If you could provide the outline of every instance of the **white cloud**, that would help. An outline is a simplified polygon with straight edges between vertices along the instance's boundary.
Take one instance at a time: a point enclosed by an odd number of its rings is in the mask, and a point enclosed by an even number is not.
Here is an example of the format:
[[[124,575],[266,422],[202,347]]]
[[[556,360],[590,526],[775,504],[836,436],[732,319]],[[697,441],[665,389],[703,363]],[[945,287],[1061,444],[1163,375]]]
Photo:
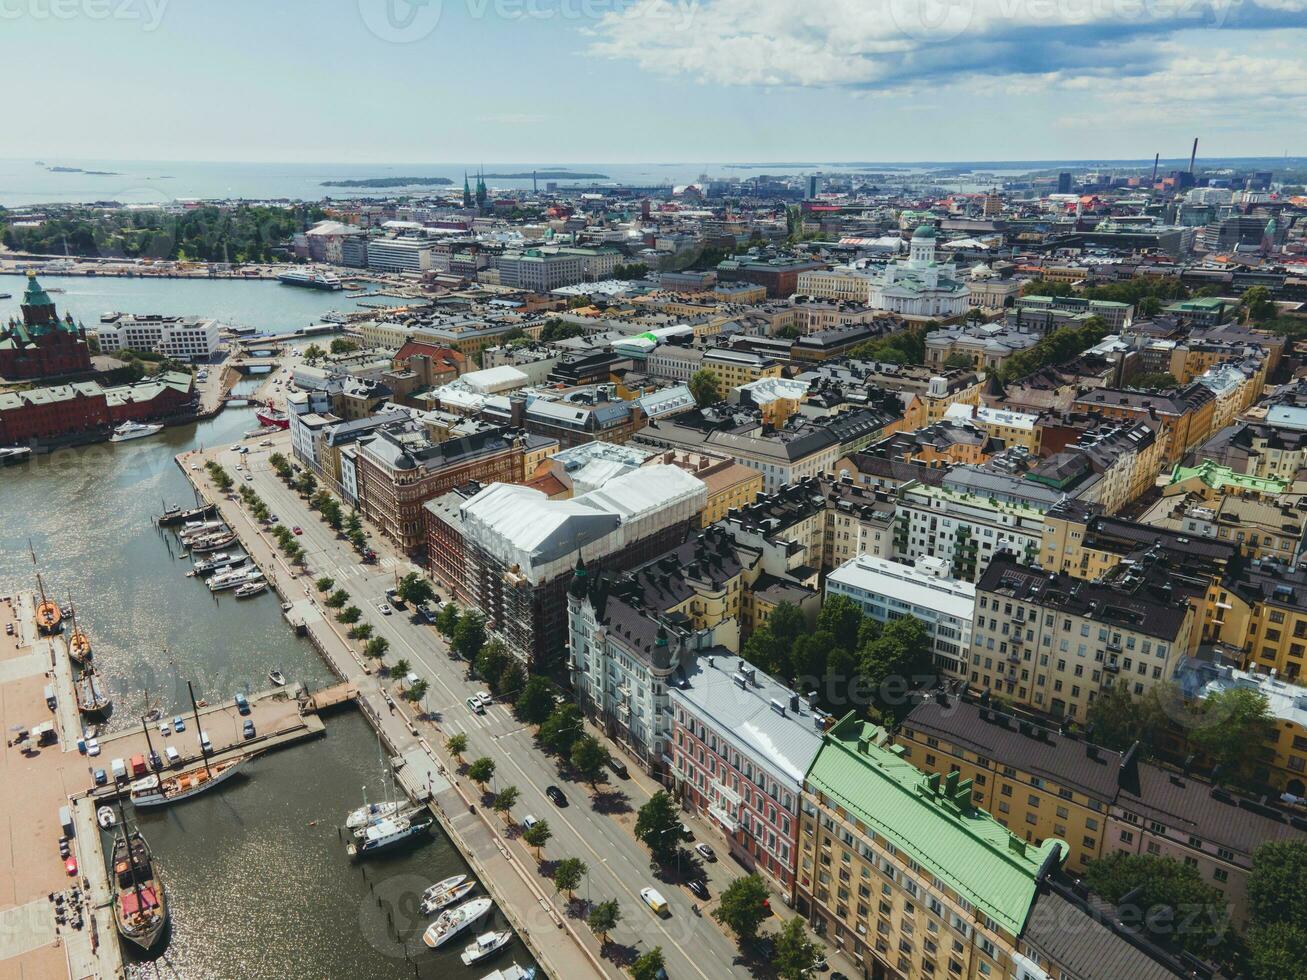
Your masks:
[[[632,61],[648,71],[688,76],[713,84],[819,87],[898,88],[919,80],[970,77],[1149,75],[1166,70],[1165,42],[1181,32],[1199,29],[1268,29],[1303,26],[1307,0],[637,0],[631,5],[603,16],[592,31],[592,51],[604,57]]]

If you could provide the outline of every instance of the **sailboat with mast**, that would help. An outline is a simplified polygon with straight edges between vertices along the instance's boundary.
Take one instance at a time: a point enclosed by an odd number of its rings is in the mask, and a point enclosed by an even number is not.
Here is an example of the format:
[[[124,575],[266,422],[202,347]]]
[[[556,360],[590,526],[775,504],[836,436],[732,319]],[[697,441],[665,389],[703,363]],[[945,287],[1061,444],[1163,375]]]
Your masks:
[[[36,620],[39,633],[43,636],[51,636],[60,633],[63,628],[63,613],[57,602],[49,598],[45,591],[42,576],[37,572],[37,581],[40,594],[40,600],[36,612]],[[33,551],[32,556],[35,565],[36,558]]]
[[[383,790],[386,796],[380,801],[369,803],[365,785],[363,805],[348,813],[345,823],[347,829],[356,833],[378,820],[395,816],[403,806],[402,802],[396,799],[389,767],[385,765],[384,755],[381,750],[380,740],[378,740],[379,760],[382,768]]]
[[[192,685],[187,682],[201,754],[201,764],[165,774],[156,772],[135,781],[129,786],[129,799],[138,808],[167,805],[184,801],[216,787],[240,772],[257,755],[246,755],[215,762],[209,760],[210,751],[202,739],[202,728]],[[147,744],[150,736],[146,725]]]
[[[70,597],[69,602],[69,610],[72,629],[67,643],[69,656],[76,664],[85,665],[89,664],[93,656],[93,649],[88,635],[80,629],[77,623],[75,608]]]
[[[115,840],[112,855],[112,882],[115,923],[120,936],[146,953],[155,951],[165,933],[169,915],[165,887],[149,846],[141,832],[130,830],[120,804],[119,823],[122,831]]]

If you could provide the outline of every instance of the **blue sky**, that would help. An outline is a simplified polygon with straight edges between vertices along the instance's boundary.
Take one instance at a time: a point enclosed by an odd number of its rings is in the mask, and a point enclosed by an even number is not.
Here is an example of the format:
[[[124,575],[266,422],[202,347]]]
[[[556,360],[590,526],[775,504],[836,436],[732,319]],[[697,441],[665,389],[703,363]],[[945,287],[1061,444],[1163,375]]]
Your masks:
[[[559,162],[1024,159],[1184,156],[1198,135],[1205,155],[1307,154],[1307,0],[865,0],[418,0],[0,0],[0,64],[26,97],[12,104],[0,150],[5,157],[358,162],[485,160]]]

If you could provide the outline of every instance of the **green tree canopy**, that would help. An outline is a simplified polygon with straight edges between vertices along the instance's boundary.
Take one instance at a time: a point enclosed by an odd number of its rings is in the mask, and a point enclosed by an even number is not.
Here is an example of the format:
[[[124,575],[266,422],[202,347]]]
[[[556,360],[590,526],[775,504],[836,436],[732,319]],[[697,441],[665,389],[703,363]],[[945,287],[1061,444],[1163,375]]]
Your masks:
[[[402,577],[397,587],[397,593],[402,600],[413,605],[420,605],[430,601],[434,598],[434,591],[430,582],[418,572],[411,572]]]
[[[495,761],[487,757],[480,757],[472,762],[468,768],[468,775],[474,782],[483,787],[493,779],[496,769]]]
[[[705,407],[721,401],[723,394],[720,380],[715,372],[710,369],[702,368],[693,373],[687,386],[699,407]]]
[[[796,917],[788,920],[776,938],[773,963],[780,980],[807,980],[815,971],[820,956],[817,946],[809,939],[802,917]]]
[[[571,750],[576,740],[580,738],[584,729],[581,712],[574,703],[565,702],[555,707],[546,720],[541,724],[538,734],[539,741],[551,750],[563,756],[570,756]]]
[[[582,736],[573,744],[570,756],[571,763],[581,777],[593,787],[602,775],[609,760],[609,754],[606,748],[593,737],[587,734]]]
[[[1307,842],[1297,839],[1264,843],[1255,850],[1248,880],[1248,909],[1251,920],[1261,924],[1284,923],[1307,932]]]
[[[621,919],[621,910],[617,901],[609,900],[595,905],[591,910],[587,918],[588,927],[595,933],[601,937],[601,941],[606,943],[608,934],[613,930]]]
[[[542,848],[552,837],[552,831],[546,820],[538,820],[523,832],[522,837],[525,843],[536,850],[538,858]]]
[[[658,980],[659,976],[665,965],[664,957],[661,947],[655,947],[640,955],[631,965],[630,972],[632,980]]]
[[[492,806],[494,810],[507,818],[513,808],[517,803],[520,796],[519,790],[514,786],[508,786],[499,790],[496,794]]]
[[[1204,881],[1197,869],[1170,858],[1117,853],[1087,863],[1083,881],[1088,887],[1115,905],[1126,895],[1138,889],[1131,901],[1145,930],[1149,928],[1150,912],[1164,906],[1175,911],[1201,908],[1202,914],[1190,918],[1190,928],[1183,930],[1168,930],[1168,935],[1156,937],[1164,942],[1169,939],[1197,955],[1211,957],[1214,947],[1226,940],[1230,927],[1224,914],[1225,904],[1218,890]]]
[[[661,864],[668,864],[674,859],[682,841],[687,839],[682,829],[681,817],[670,795],[665,790],[659,790],[639,809],[634,832],[636,837],[648,847],[656,861]]]
[[[463,753],[467,750],[468,742],[466,735],[462,733],[456,733],[449,736],[445,742],[445,747],[451,756],[457,759],[461,759]]]
[[[1197,703],[1198,722],[1188,729],[1188,741],[1200,750],[1220,771],[1219,779],[1223,782],[1249,790],[1257,790],[1265,779],[1259,770],[1264,766],[1257,749],[1275,734],[1275,722],[1269,711],[1267,698],[1257,690],[1235,687],[1207,696]]]
[[[480,652],[486,641],[485,618],[482,614],[474,610],[468,610],[461,614],[454,631],[451,646],[455,653],[464,659],[474,661]]]
[[[517,697],[514,707],[517,717],[526,724],[540,725],[547,719],[554,709],[554,698],[551,685],[544,677],[535,676],[528,679],[522,690]]]
[[[770,916],[768,889],[758,874],[750,874],[735,880],[721,893],[718,907],[711,912],[714,919],[733,933],[740,942],[753,941],[761,924]]]
[[[557,890],[565,892],[570,896],[580,884],[588,869],[584,862],[576,858],[567,858],[560,861],[554,871],[553,882]]]
[[[442,607],[437,615],[435,625],[438,632],[447,639],[452,639],[460,618],[460,611],[457,605],[451,601],[447,603]]]

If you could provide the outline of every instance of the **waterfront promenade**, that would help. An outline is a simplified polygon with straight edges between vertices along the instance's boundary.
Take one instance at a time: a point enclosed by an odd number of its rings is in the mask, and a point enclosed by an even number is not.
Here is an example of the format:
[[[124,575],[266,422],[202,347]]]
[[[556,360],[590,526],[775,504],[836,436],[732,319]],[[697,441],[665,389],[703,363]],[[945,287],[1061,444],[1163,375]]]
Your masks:
[[[380,733],[393,760],[401,763],[397,776],[412,796],[427,800],[477,876],[551,978],[621,977],[621,971],[596,956],[598,946],[580,933],[584,926],[566,918],[554,903],[551,884],[539,875],[525,847],[511,846],[502,835],[502,821],[478,804],[474,785],[453,775],[454,762],[444,755],[443,740],[430,722],[418,719],[415,707],[397,699],[387,678],[373,672],[324,612],[313,596],[312,574],[297,574],[284,561],[263,528],[236,501],[225,498],[208,482],[201,461],[215,457],[231,469],[236,460],[220,449],[205,453],[191,452],[178,459],[202,495],[216,503],[223,518],[237,531],[246,549],[288,606],[287,619],[303,629],[337,676],[357,690],[356,703]],[[199,471],[188,468],[200,461]]]
[[[94,803],[84,795],[91,784],[90,760],[78,754],[75,744],[81,729],[75,702],[71,667],[62,637],[39,637],[35,625],[35,599],[26,592],[0,598],[0,622],[14,627],[14,634],[0,636],[0,722],[6,730],[6,747],[0,759],[0,938],[0,980],[54,980],[58,978],[117,978],[124,974],[121,953],[113,922],[111,898]],[[84,893],[82,929],[56,922],[54,896],[62,893],[70,908],[74,885]],[[59,853],[60,808],[69,805],[75,825],[71,848],[78,872],[69,876]],[[35,726],[49,720],[55,721],[58,743],[38,746],[16,740],[18,728]],[[53,685],[57,708],[47,707],[45,687]]]

